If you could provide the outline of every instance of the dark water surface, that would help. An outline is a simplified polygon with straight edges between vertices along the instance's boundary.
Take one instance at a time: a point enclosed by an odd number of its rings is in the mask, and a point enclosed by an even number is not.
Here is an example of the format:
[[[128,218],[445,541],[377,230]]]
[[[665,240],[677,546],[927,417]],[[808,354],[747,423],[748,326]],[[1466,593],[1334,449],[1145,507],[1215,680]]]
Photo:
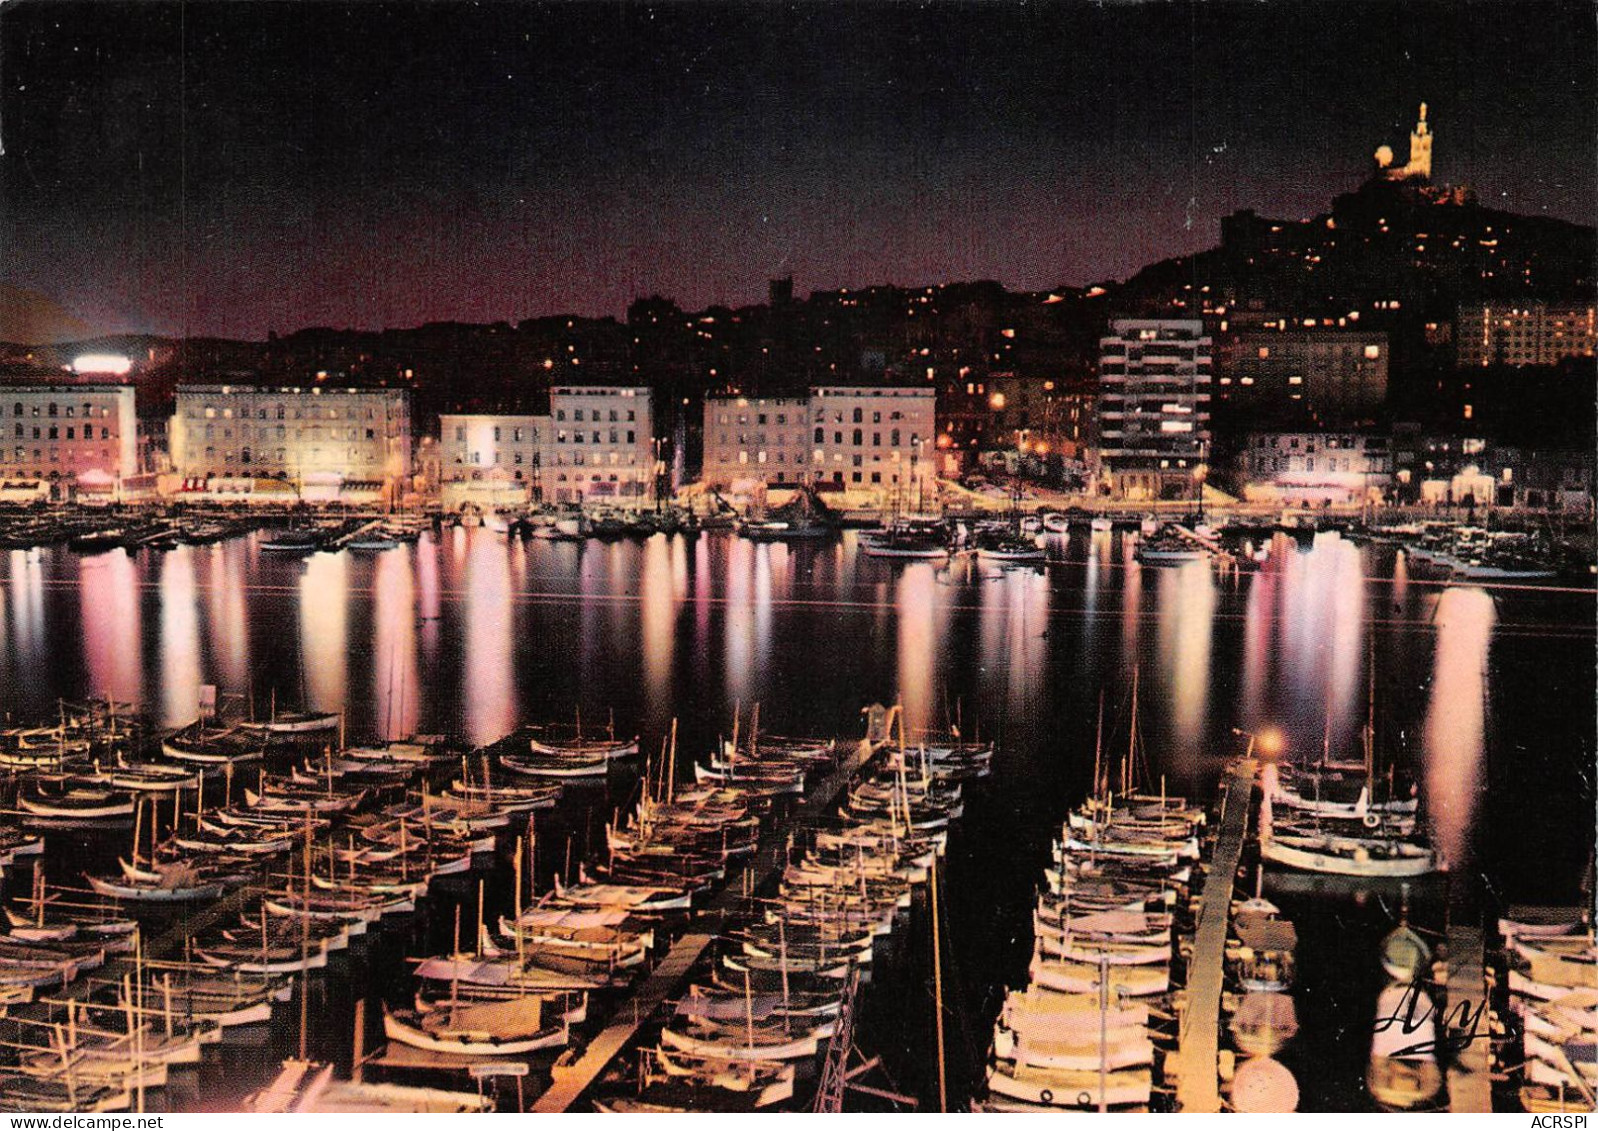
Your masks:
[[[1366,713],[1368,656],[1374,654],[1379,745],[1420,780],[1433,833],[1456,874],[1474,878],[1485,903],[1574,901],[1593,840],[1594,598],[1591,590],[1450,588],[1412,578],[1393,553],[1322,534],[1311,547],[1278,536],[1258,574],[1139,567],[1120,534],[1054,540],[1047,568],[1002,570],[964,559],[947,568],[882,563],[858,553],[852,534],[829,546],[767,547],[724,535],[610,543],[519,543],[477,528],[379,554],[275,558],[250,538],[217,546],[79,558],[61,549],[0,554],[0,706],[19,718],[52,713],[57,697],[135,700],[169,726],[190,721],[202,683],[263,714],[271,704],[346,711],[350,740],[439,731],[484,744],[526,721],[572,720],[638,734],[654,750],[676,716],[684,755],[699,755],[731,727],[734,705],[760,704],[761,727],[782,733],[859,735],[862,706],[902,699],[911,726],[946,726],[951,717],[1001,744],[993,780],[973,792],[947,863],[950,1098],[964,1098],[979,1075],[1003,987],[1024,980],[1034,890],[1061,820],[1090,782],[1101,688],[1107,750],[1124,749],[1132,671],[1139,671],[1139,728],[1152,770],[1171,791],[1210,796],[1224,760],[1241,748],[1231,728],[1282,727],[1292,756],[1354,751]],[[1303,1034],[1284,1060],[1299,1074],[1306,1109],[1363,1109],[1363,1065],[1378,977],[1375,946],[1397,909],[1378,899],[1282,898],[1300,928]],[[927,938],[904,937],[867,992],[861,1038],[901,1087],[936,1102]],[[448,939],[449,900],[423,912],[410,940],[394,935],[315,988],[316,1050],[348,1061],[350,996],[366,983],[401,1001],[404,948]],[[177,1107],[219,1106],[251,1087],[295,1041],[279,1031],[173,1092]],[[608,808],[627,803],[625,781],[582,811],[556,815],[540,843],[599,848]],[[476,908],[470,882],[457,895]]]

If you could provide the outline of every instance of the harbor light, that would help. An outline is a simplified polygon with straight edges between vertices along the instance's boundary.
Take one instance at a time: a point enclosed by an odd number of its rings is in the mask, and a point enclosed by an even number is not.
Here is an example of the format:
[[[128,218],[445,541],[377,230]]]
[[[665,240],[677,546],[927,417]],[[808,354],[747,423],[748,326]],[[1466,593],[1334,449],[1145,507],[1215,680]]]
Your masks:
[[[78,374],[105,374],[121,376],[127,374],[131,368],[131,360],[126,356],[111,354],[91,353],[78,356],[72,363],[72,369]]]
[[[1245,757],[1251,756],[1257,751],[1266,761],[1275,761],[1285,746],[1285,738],[1279,728],[1268,727],[1256,732],[1234,727],[1232,733],[1248,739],[1248,746]]]

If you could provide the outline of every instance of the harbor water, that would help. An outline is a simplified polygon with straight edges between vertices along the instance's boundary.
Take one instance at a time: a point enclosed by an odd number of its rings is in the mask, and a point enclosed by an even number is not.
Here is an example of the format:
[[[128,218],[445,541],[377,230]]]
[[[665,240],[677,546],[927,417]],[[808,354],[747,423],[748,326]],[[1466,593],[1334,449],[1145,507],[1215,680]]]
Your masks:
[[[286,557],[261,552],[258,534],[210,546],[77,557],[63,548],[0,553],[0,708],[17,720],[50,717],[59,701],[103,697],[135,703],[168,727],[190,722],[206,684],[238,715],[301,707],[344,712],[349,741],[439,732],[481,746],[530,721],[559,721],[640,736],[645,751],[658,751],[675,718],[684,760],[705,754],[757,705],[763,732],[858,737],[868,704],[903,702],[910,729],[951,727],[998,743],[992,778],[973,789],[943,875],[949,1100],[962,1104],[978,1082],[1004,987],[1024,982],[1035,892],[1065,812],[1087,792],[1096,756],[1122,758],[1136,672],[1140,770],[1148,787],[1207,799],[1244,731],[1280,727],[1289,760],[1355,756],[1372,700],[1379,758],[1418,781],[1431,834],[1472,905],[1490,914],[1511,903],[1575,903],[1594,839],[1594,594],[1589,588],[1452,586],[1416,575],[1398,552],[1325,533],[1299,543],[1278,533],[1259,571],[1142,567],[1121,532],[1052,536],[1047,566],[1004,569],[963,556],[948,565],[890,563],[861,554],[853,534],[815,545],[757,544],[724,534],[628,541],[526,542],[484,529],[449,529],[395,550]],[[1278,898],[1299,929],[1301,1036],[1281,1058],[1299,1076],[1305,1110],[1369,1110],[1363,1074],[1379,974],[1376,945],[1400,914],[1391,892],[1304,891]],[[889,1086],[937,1102],[929,939],[897,937],[864,996],[858,1043],[883,1059]],[[407,950],[447,944],[456,900],[475,913],[475,880],[455,882],[405,930],[374,939],[340,977],[318,979],[309,1051],[348,1064],[354,999],[405,999]],[[172,1107],[223,1110],[266,1080],[298,1035],[280,1026],[167,1091]],[[541,875],[602,849],[604,822],[631,802],[636,777],[623,776],[539,822]],[[1441,927],[1445,899],[1417,891],[1416,923]],[[74,880],[82,858],[49,852],[50,878]],[[510,897],[490,889],[490,912]],[[91,855],[125,847],[85,844]]]

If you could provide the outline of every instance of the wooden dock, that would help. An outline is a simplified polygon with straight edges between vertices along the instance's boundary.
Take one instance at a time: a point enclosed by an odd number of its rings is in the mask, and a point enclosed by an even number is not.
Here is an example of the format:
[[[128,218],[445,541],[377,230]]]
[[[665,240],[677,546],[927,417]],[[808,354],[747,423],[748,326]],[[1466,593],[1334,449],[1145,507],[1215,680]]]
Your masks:
[[[1221,1110],[1218,1076],[1220,1001],[1223,983],[1223,964],[1235,880],[1246,835],[1256,764],[1252,757],[1231,763],[1223,783],[1224,794],[1216,846],[1202,893],[1192,955],[1188,963],[1187,1004],[1179,1034],[1177,1102],[1179,1111],[1213,1113]]]
[[[660,963],[637,986],[631,996],[619,1004],[609,1024],[587,1044],[582,1055],[570,1065],[554,1068],[552,1085],[531,1105],[532,1112],[553,1113],[569,1111],[604,1070],[633,1040],[683,982],[708,949],[726,918],[741,908],[748,894],[761,890],[778,875],[787,862],[789,829],[825,815],[836,799],[872,757],[877,749],[862,742],[830,773],[807,792],[782,827],[767,828],[754,859],[690,920],[687,932],[676,940]]]
[[[1451,1112],[1484,1113],[1492,1111],[1492,1099],[1483,951],[1484,941],[1482,928],[1454,925],[1447,932],[1448,957],[1447,1006],[1448,1038],[1459,1040],[1459,1054],[1446,1075]],[[1464,1022],[1460,1031],[1454,1028],[1454,1022]]]

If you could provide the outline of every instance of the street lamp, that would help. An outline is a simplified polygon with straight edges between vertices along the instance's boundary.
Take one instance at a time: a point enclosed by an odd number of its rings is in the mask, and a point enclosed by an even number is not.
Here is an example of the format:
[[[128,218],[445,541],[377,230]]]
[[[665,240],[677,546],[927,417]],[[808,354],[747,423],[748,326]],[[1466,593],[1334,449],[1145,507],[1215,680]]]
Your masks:
[[[1252,757],[1257,745],[1263,757],[1273,762],[1285,747],[1285,739],[1280,730],[1274,727],[1268,727],[1257,733],[1235,727],[1231,730],[1235,735],[1246,737],[1249,741],[1244,757]]]

